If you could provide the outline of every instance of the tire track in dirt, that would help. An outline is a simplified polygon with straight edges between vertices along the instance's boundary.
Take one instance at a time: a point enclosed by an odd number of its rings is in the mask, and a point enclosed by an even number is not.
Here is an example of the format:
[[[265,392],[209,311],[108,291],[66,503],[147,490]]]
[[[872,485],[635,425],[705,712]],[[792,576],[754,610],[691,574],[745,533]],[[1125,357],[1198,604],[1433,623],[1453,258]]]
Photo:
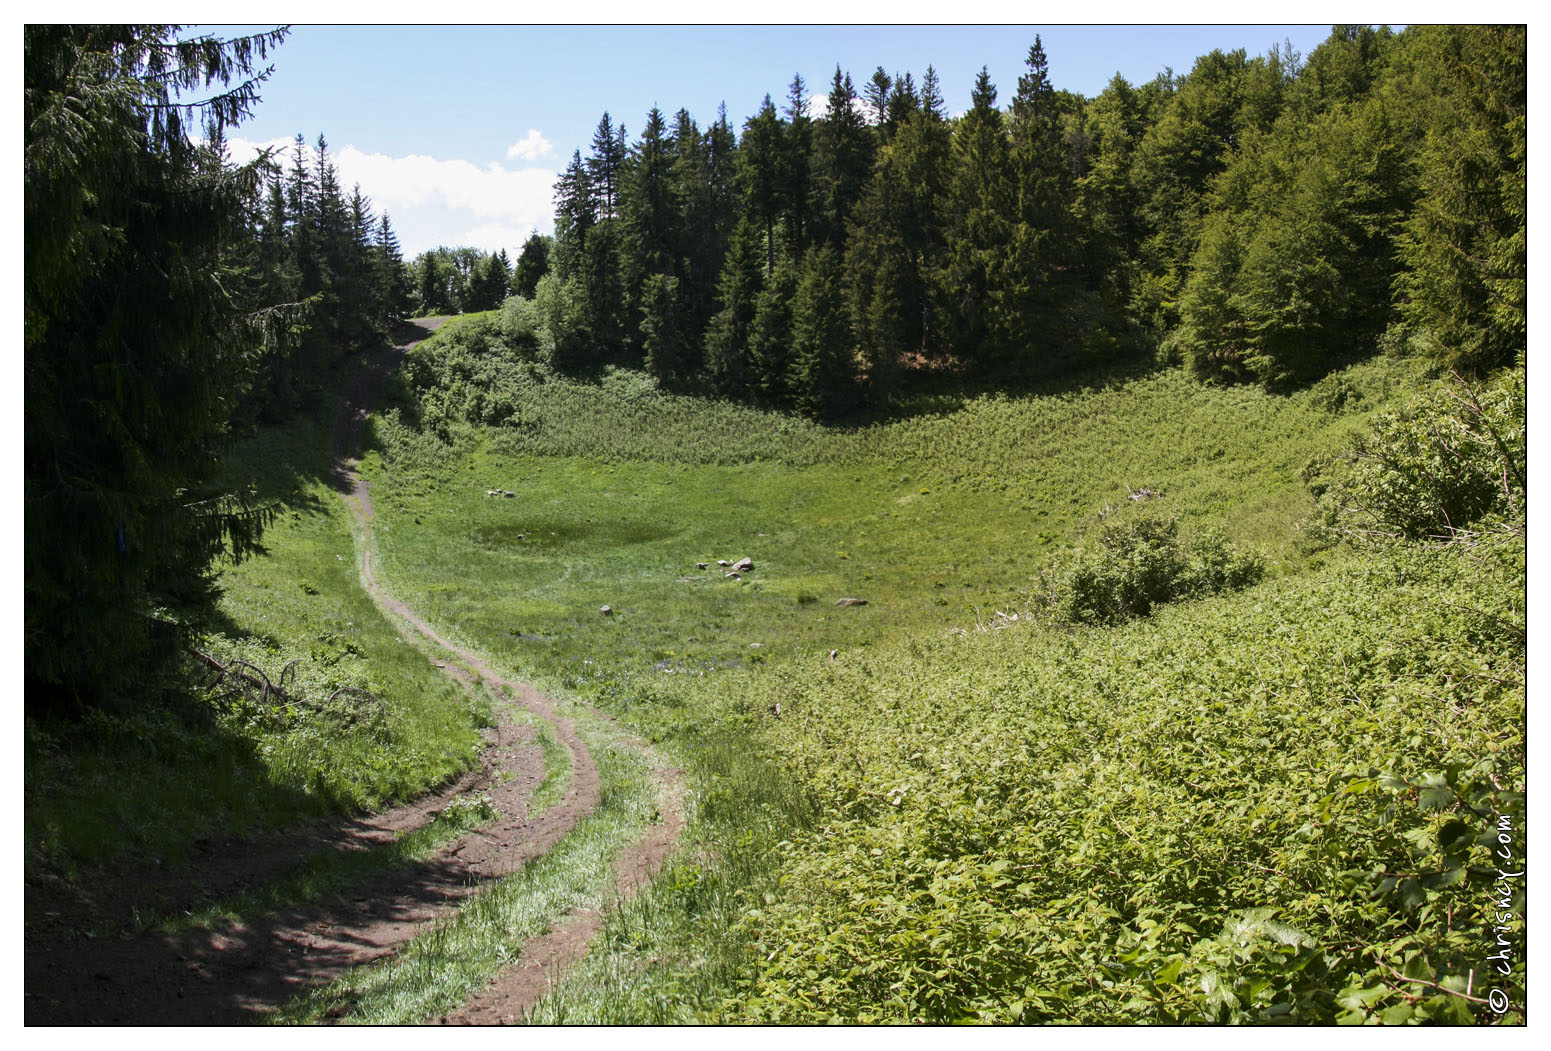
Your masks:
[[[502,1025],[523,1023],[527,1012],[557,987],[565,971],[585,956],[593,940],[603,929],[606,914],[598,910],[575,909],[549,931],[525,942],[518,962],[490,982],[461,1007],[438,1018],[437,1025]],[[614,863],[616,907],[629,901],[656,875],[684,828],[681,773],[677,770],[657,768],[659,810],[663,823],[651,826],[643,837],[627,846]]]
[[[472,672],[551,725],[572,755],[572,781],[566,801],[545,814],[556,818],[555,826],[543,830],[519,864],[545,852],[599,801],[599,782],[595,763],[570,720],[556,716],[547,698],[529,685],[500,677],[474,652],[449,642],[406,604],[393,597],[378,581],[372,565],[370,530],[375,518],[370,485],[359,473],[359,461],[348,457],[386,376],[413,343],[396,348],[394,355],[363,374],[352,388],[335,430],[335,445],[342,468],[336,478],[365,534],[360,573],[373,600],[442,650],[455,656]],[[597,910],[574,910],[544,934],[528,939],[521,948],[518,963],[501,974],[458,1010],[440,1018],[442,1024],[502,1024],[519,1021],[528,1010],[557,985],[564,971],[582,958],[603,924],[604,914]],[[629,736],[624,741],[653,760],[653,774],[658,783],[658,813],[661,820],[623,850],[613,866],[616,901],[626,902],[656,875],[684,829],[681,771],[660,763],[646,742]],[[606,714],[589,709],[597,718],[613,723]],[[431,331],[446,319],[434,319],[426,330]]]

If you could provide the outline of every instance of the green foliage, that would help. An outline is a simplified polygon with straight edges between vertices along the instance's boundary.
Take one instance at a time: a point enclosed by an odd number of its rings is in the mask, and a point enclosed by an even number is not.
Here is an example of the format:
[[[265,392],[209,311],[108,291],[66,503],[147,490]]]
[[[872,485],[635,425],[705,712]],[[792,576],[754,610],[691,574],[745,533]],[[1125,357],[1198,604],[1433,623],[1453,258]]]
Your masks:
[[[1216,181],[1212,205],[1181,296],[1178,340],[1193,371],[1204,379],[1255,379],[1274,389],[1315,378],[1342,362],[1373,351],[1389,317],[1384,305],[1396,270],[1395,238],[1414,194],[1406,171],[1401,122],[1392,117],[1386,98],[1376,95],[1360,104],[1334,106],[1314,118],[1290,110],[1267,135],[1247,135],[1243,148]]]
[[[697,372],[698,361],[681,300],[679,279],[663,274],[654,274],[643,283],[641,291],[642,322],[641,329],[646,371],[664,387],[671,389],[688,385]]]
[[[746,910],[749,975],[724,1001],[722,1019],[765,1022],[1300,1023],[1487,1020],[1480,962],[1496,865],[1490,851],[1496,813],[1524,821],[1523,638],[1492,616],[1523,617],[1512,547],[1491,552],[1403,551],[1156,612],[1149,622],[1048,640],[1021,626],[930,644],[904,643],[810,668],[805,682],[767,682],[748,701],[755,710],[780,692],[782,754],[827,805],[813,828],[788,846],[783,894]]]
[[[208,565],[218,556],[240,557],[254,550],[269,511],[242,496],[211,488],[235,395],[247,389],[255,332],[228,286],[237,283],[229,265],[246,203],[256,195],[258,168],[229,169],[215,145],[196,146],[185,127],[199,118],[213,136],[244,117],[257,98],[256,62],[286,35],[283,30],[227,42],[209,37],[179,43],[168,26],[32,26],[25,33],[24,177],[25,187],[25,650],[28,710],[77,712],[155,680],[176,656],[185,618],[213,600]]]
[[[812,419],[828,419],[842,414],[853,402],[855,377],[851,335],[839,259],[828,246],[818,246],[805,256],[792,303],[792,351],[786,382],[794,409]]]
[[[533,299],[538,281],[549,271],[549,259],[554,239],[534,232],[524,243],[518,258],[513,279],[512,291],[515,295],[528,299]]]
[[[1451,368],[1476,370],[1508,364],[1524,349],[1527,327],[1527,179],[1527,34],[1524,26],[1419,27],[1412,35],[1412,51],[1422,87],[1414,104],[1426,114],[1425,139],[1418,160],[1422,188],[1417,208],[1408,218],[1400,255],[1407,269],[1397,280],[1397,296],[1404,318],[1422,333],[1432,358]]]
[[[1180,538],[1177,519],[1154,514],[1136,514],[1105,522],[1096,532],[1094,548],[1078,553],[1069,566],[1057,571],[1051,601],[1061,616],[1073,622],[1107,624],[1149,614],[1155,606],[1172,601],[1241,589],[1258,582],[1264,574],[1264,558],[1252,552],[1241,552],[1218,532],[1208,531],[1187,546]]]
[[[594,361],[590,340],[591,331],[587,319],[587,305],[583,285],[574,278],[561,278],[552,273],[540,279],[533,298],[533,307],[538,319],[539,346],[544,357],[553,368],[563,372],[582,371]]]
[[[1524,368],[1519,365],[1479,388],[1457,377],[1402,409],[1383,413],[1374,420],[1371,433],[1359,439],[1350,454],[1337,461],[1311,463],[1305,475],[1320,500],[1316,521],[1324,531],[1348,535],[1447,539],[1466,534],[1489,518],[1522,529],[1526,491],[1526,393]]]
[[[792,268],[783,262],[769,278],[757,296],[748,339],[748,360],[753,381],[751,386],[757,401],[769,406],[784,407],[789,404],[787,383],[793,352],[793,301],[796,291],[797,280]]]

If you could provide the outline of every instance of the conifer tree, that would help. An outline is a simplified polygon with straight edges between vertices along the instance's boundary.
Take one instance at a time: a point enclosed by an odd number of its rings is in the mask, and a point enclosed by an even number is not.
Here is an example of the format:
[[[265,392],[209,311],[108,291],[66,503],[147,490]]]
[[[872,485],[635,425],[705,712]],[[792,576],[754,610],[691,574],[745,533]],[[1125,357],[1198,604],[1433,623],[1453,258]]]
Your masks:
[[[694,348],[700,346],[705,327],[714,311],[716,279],[723,261],[730,228],[727,216],[722,215],[710,164],[712,133],[702,135],[687,110],[680,109],[675,118],[672,145],[671,173],[672,195],[679,211],[675,240],[677,259],[678,289],[687,337]]]
[[[599,219],[613,218],[618,215],[618,196],[621,172],[628,155],[624,125],[614,126],[609,114],[605,111],[594,134],[587,170],[590,184],[595,195],[596,212]]]
[[[24,256],[25,700],[28,711],[80,711],[120,694],[142,703],[177,650],[188,620],[214,601],[210,560],[252,551],[268,514],[211,487],[234,396],[244,391],[254,341],[249,321],[230,293],[235,276],[224,271],[246,208],[257,198],[262,165],[231,170],[189,140],[189,127],[202,125],[207,138],[246,116],[267,73],[255,66],[286,35],[284,30],[231,40],[207,36],[179,41],[167,26],[27,26],[24,31]]]
[[[673,389],[686,388],[698,371],[698,356],[682,303],[679,278],[661,273],[648,276],[643,283],[641,293],[642,332],[646,371],[663,386]]]
[[[811,234],[813,121],[808,116],[807,86],[798,73],[789,87],[785,113],[786,127],[779,159],[781,187],[779,196],[783,206],[786,246],[791,259],[800,259],[806,248]]]
[[[1056,92],[1048,76],[1048,61],[1038,36],[1027,57],[1027,72],[1020,77],[1011,108],[1012,155],[1016,187],[1015,214],[1017,219],[1007,265],[999,282],[1005,291],[1001,322],[1009,345],[1041,368],[1048,369],[1067,333],[1059,320],[1063,304],[1072,295],[1072,283],[1064,277],[1073,263],[1070,224],[1073,178],[1067,161]]]
[[[738,153],[741,163],[743,197],[749,215],[755,218],[762,227],[765,237],[766,277],[774,277],[777,249],[776,225],[782,214],[784,202],[781,158],[784,151],[785,125],[780,121],[770,97],[766,95],[758,114],[746,123]]]
[[[814,240],[828,245],[838,253],[843,251],[846,227],[852,210],[862,194],[872,167],[874,139],[857,107],[857,98],[849,75],[843,75],[837,65],[828,100],[827,115],[816,126],[814,140],[813,182],[816,205]]]
[[[870,111],[873,125],[880,130],[887,121],[889,100],[894,80],[887,74],[882,66],[877,66],[864,89],[865,102]]]
[[[846,304],[843,272],[836,252],[827,245],[817,245],[806,254],[799,273],[791,308],[791,353],[785,385],[793,408],[807,417],[820,420],[831,419],[843,413],[853,402],[855,377],[852,356],[853,341]]]
[[[410,299],[408,277],[399,240],[392,228],[388,214],[384,212],[379,218],[375,239],[375,274],[376,294],[382,308],[382,320],[389,325],[395,324],[406,316]]]
[[[902,78],[897,73],[893,79],[893,87],[888,96],[885,118],[880,128],[884,142],[891,141],[898,130],[920,107],[920,100],[916,93],[911,73],[907,71]]]
[[[788,382],[793,352],[792,305],[796,289],[796,275],[792,266],[783,261],[756,296],[753,315],[748,334],[749,388],[757,401],[773,408],[789,408],[791,403]]]
[[[746,216],[735,228],[718,282],[717,298],[720,308],[709,324],[705,338],[705,361],[713,386],[723,394],[734,397],[746,397],[750,388],[748,344],[758,296],[765,283],[765,232],[755,220]]]
[[[737,136],[727,116],[725,102],[718,107],[718,120],[707,129],[705,137],[705,163],[715,225],[720,243],[726,244],[737,221],[739,212],[737,161]]]
[[[300,282],[299,292],[302,297],[313,296],[322,291],[324,285],[322,251],[320,240],[318,198],[316,184],[309,161],[308,150],[304,137],[298,132],[293,141],[291,171],[286,193],[289,216],[293,259]]]
[[[1421,177],[1419,204],[1407,222],[1399,253],[1407,269],[1395,283],[1401,311],[1431,355],[1451,368],[1477,370],[1508,363],[1527,346],[1527,35],[1524,26],[1418,28],[1412,45],[1424,72],[1426,131],[1418,162]]]
[[[1117,73],[1102,93],[1085,108],[1085,124],[1089,147],[1089,165],[1078,186],[1078,205],[1086,242],[1082,265],[1091,283],[1104,289],[1118,306],[1130,299],[1132,269],[1140,247],[1139,202],[1132,171],[1136,151],[1146,127],[1143,96]]]
[[[555,195],[556,214],[555,221],[556,227],[553,265],[561,278],[577,276],[581,271],[587,236],[599,218],[590,174],[578,150],[573,153],[573,157],[557,181]]]
[[[624,170],[620,195],[623,230],[625,280],[632,302],[639,305],[644,283],[653,275],[675,275],[678,268],[681,214],[672,177],[672,147],[662,113],[655,105],[649,112],[643,132]]]
[[[1016,193],[1008,138],[1001,111],[996,106],[997,91],[983,66],[971,93],[972,106],[954,130],[952,176],[945,258],[940,288],[953,346],[965,360],[987,363],[1004,362],[1012,349],[1004,322],[1007,311],[1004,283],[1013,237]]]

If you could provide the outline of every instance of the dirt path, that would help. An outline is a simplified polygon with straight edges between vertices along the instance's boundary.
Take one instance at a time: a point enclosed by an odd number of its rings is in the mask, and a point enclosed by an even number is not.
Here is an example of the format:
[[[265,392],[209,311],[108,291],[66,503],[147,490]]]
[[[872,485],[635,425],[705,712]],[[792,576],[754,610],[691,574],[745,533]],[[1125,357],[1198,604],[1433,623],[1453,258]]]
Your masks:
[[[489,984],[459,1010],[439,1019],[442,1024],[503,1024],[520,1021],[524,1013],[555,987],[564,970],[582,958],[602,926],[603,914],[595,910],[576,910],[548,932],[529,940],[522,949],[518,963]],[[361,573],[374,600],[443,650],[456,656],[485,681],[497,685],[503,694],[552,724],[572,755],[574,796],[578,781],[586,778],[592,806],[596,804],[598,790],[596,768],[569,720],[556,718],[546,699],[529,686],[500,678],[474,653],[448,642],[405,604],[391,596],[379,584],[372,567],[370,542],[363,546]],[[627,901],[658,872],[684,827],[680,771],[659,764],[654,772],[658,780],[661,823],[650,826],[641,838],[627,846],[615,863],[615,889],[618,900]],[[364,374],[351,391],[346,405],[353,406],[336,426],[335,449],[352,449],[383,379],[396,362],[396,358]],[[347,469],[338,479],[360,524],[369,530],[374,518],[370,486],[357,472],[358,461],[341,459]],[[645,742],[633,738],[627,742],[644,751],[651,751]]]
[[[454,646],[380,586],[372,569],[369,532],[373,516],[369,488],[350,453],[385,377],[412,344],[440,324],[436,318],[414,339],[387,355],[353,383],[334,425],[335,482],[367,533],[362,559],[363,580],[377,602],[416,632],[462,662],[443,665],[445,672],[467,682],[475,674],[502,696],[552,724],[571,756],[571,785],[560,803],[530,817],[527,804],[544,771],[531,727],[518,725],[503,711],[480,768],[435,794],[381,815],[321,822],[282,834],[197,846],[191,863],[174,875],[146,865],[99,871],[77,885],[46,878],[27,884],[25,899],[25,1021],[29,1024],[228,1024],[256,1020],[281,1002],[355,967],[385,956],[486,882],[508,874],[546,851],[597,805],[600,790],[595,763],[570,720],[558,717],[537,690],[498,676],[475,654]],[[393,872],[322,902],[278,910],[253,921],[217,929],[96,938],[86,929],[128,929],[144,910],[168,914],[195,901],[218,899],[293,872],[311,852],[368,849],[429,821],[455,796],[472,792],[488,793],[502,817],[449,844],[433,860]],[[616,881],[626,896],[657,871],[682,827],[675,772],[659,767],[663,820],[627,849],[616,864]],[[560,963],[580,958],[602,919],[574,917],[525,947],[514,973],[524,972],[539,956],[552,960],[541,993],[552,985]],[[530,991],[482,998],[492,1020],[512,1018],[538,999]],[[568,947],[563,955],[545,954],[556,936]]]

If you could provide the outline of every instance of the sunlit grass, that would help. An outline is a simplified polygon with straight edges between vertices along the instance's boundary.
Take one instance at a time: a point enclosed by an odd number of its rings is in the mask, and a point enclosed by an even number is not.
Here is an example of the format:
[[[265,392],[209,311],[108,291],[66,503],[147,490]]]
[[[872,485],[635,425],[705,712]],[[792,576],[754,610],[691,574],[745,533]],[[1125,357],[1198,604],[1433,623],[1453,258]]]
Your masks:
[[[601,803],[553,848],[487,889],[381,964],[356,970],[281,1009],[273,1022],[310,1024],[332,1017],[359,1024],[414,1024],[456,1008],[499,971],[517,961],[523,943],[561,921],[573,909],[604,909],[612,899],[612,860],[624,846],[642,832],[657,808],[649,766],[639,751],[619,744],[595,726],[581,730],[599,768]]]

